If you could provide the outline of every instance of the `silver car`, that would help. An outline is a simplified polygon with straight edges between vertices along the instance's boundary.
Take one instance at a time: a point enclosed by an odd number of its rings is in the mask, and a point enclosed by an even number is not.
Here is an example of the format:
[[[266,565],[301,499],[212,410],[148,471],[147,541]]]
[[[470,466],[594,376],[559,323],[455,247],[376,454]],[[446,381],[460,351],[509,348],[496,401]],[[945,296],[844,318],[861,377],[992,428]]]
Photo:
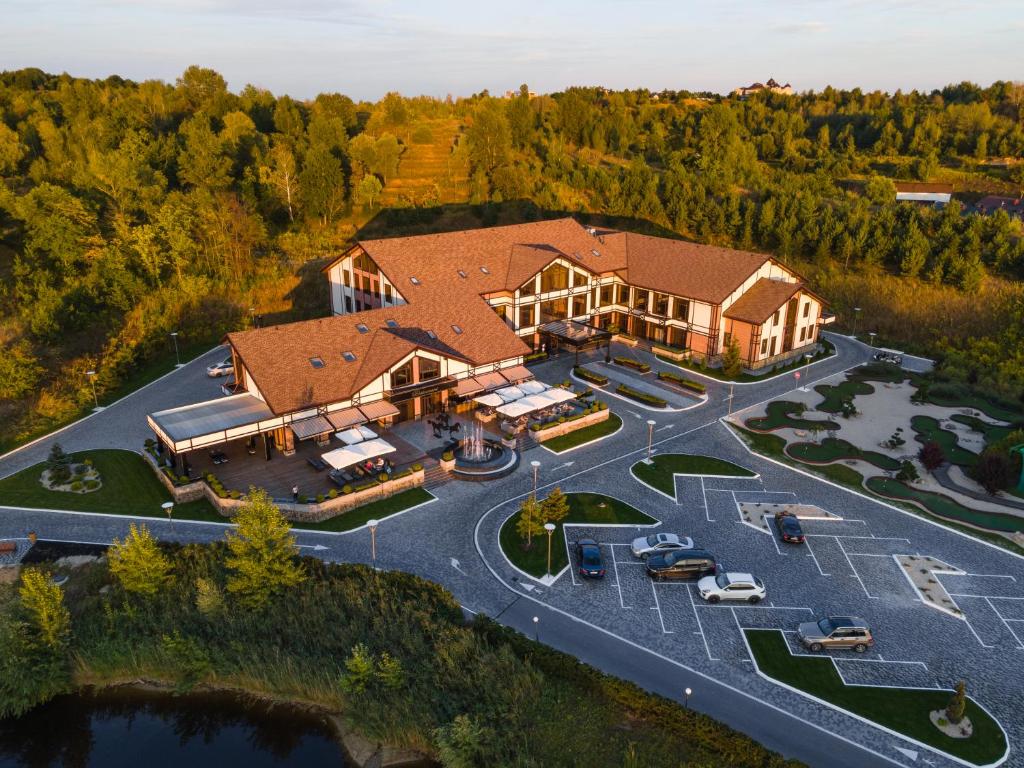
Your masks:
[[[207,369],[207,375],[212,378],[215,378],[232,374],[233,372],[233,361],[231,357],[229,357],[221,361],[210,365]]]
[[[645,559],[652,554],[663,554],[671,551],[683,549],[694,549],[694,543],[691,538],[670,533],[658,533],[635,539],[631,545],[632,554],[637,558]]]

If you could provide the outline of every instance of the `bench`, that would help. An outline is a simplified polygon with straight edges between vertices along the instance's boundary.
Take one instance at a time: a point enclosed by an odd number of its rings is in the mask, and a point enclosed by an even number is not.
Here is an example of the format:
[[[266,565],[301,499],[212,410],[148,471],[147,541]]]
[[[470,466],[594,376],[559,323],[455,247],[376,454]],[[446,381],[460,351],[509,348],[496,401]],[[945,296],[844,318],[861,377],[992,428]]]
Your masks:
[[[16,542],[7,540],[3,540],[5,541],[0,541],[0,554],[9,554],[15,552],[17,548]]]

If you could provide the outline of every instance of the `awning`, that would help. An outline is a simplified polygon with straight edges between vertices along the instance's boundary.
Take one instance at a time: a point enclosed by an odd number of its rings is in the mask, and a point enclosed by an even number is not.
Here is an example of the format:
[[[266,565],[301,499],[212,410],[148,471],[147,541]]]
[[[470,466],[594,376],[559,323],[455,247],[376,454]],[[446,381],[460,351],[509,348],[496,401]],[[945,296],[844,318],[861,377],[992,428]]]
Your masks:
[[[375,458],[395,451],[396,448],[382,439],[376,439],[333,450],[322,455],[322,459],[336,469],[342,469],[369,459]]]
[[[492,389],[507,386],[508,382],[499,372],[489,372],[475,377],[484,389]]]
[[[497,413],[507,417],[514,418],[534,411],[538,409],[537,407],[525,404],[521,399],[501,406],[496,409]],[[549,404],[541,407],[550,407],[550,402]]]
[[[576,399],[576,395],[569,391],[558,387],[554,387],[536,395],[534,397],[548,400],[552,403],[559,403],[571,401]]]
[[[335,430],[329,420],[323,416],[314,417],[291,423],[290,426],[297,439],[304,440],[328,433]]]
[[[528,407],[535,411],[551,407],[555,403],[551,400],[546,398],[542,395],[534,395],[525,397],[519,400],[515,401],[516,404]]]
[[[524,392],[518,388],[513,386],[512,386],[497,390],[493,393],[500,397],[501,397],[504,402],[509,402],[520,399],[524,396]]]
[[[399,409],[389,402],[385,400],[379,400],[368,404],[359,406],[357,410],[361,411],[368,421],[373,421],[385,418],[399,415]]]
[[[328,413],[326,417],[334,429],[339,430],[343,430],[352,426],[364,423],[367,419],[358,408],[349,408]]]
[[[495,394],[486,394],[474,398],[474,401],[482,405],[490,407],[496,407],[504,404],[504,400]]]
[[[275,415],[263,401],[248,393],[244,393],[157,412],[147,416],[148,424],[174,452],[188,451],[254,435],[284,426],[284,418]]]
[[[535,395],[548,389],[547,385],[539,381],[533,380],[523,382],[517,385],[521,391],[528,395]]]
[[[458,381],[456,386],[455,393],[457,397],[466,397],[475,394],[484,390],[486,388],[475,378],[471,377]]]
[[[533,374],[524,366],[519,365],[501,370],[502,375],[511,383],[516,383],[534,378]]]
[[[378,437],[376,433],[364,426],[358,426],[337,433],[338,438],[348,445],[352,445],[367,441],[376,439]]]

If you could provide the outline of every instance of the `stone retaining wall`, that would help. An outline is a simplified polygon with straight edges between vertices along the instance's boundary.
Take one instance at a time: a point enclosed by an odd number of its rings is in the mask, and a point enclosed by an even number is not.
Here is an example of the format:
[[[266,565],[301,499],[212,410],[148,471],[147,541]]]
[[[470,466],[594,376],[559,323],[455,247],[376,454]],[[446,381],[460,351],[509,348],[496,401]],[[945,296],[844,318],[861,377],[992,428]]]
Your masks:
[[[608,419],[611,413],[610,409],[606,408],[593,413],[588,414],[579,419],[573,421],[569,421],[536,431],[530,431],[530,434],[539,442],[543,442],[575,431],[594,424],[602,422]]]

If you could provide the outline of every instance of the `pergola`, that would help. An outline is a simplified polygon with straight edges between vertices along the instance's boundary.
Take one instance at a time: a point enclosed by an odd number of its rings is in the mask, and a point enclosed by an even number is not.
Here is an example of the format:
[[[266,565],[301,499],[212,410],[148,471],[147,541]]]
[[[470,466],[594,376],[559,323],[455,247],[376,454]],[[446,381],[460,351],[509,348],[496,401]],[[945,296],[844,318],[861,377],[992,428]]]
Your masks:
[[[610,356],[610,342],[612,334],[608,331],[599,327],[573,320],[557,320],[542,325],[539,329],[540,333],[555,338],[559,344],[563,343],[573,347],[575,355],[575,362],[578,366],[578,353],[581,348],[591,344],[598,345],[604,341],[607,345],[608,352]]]

